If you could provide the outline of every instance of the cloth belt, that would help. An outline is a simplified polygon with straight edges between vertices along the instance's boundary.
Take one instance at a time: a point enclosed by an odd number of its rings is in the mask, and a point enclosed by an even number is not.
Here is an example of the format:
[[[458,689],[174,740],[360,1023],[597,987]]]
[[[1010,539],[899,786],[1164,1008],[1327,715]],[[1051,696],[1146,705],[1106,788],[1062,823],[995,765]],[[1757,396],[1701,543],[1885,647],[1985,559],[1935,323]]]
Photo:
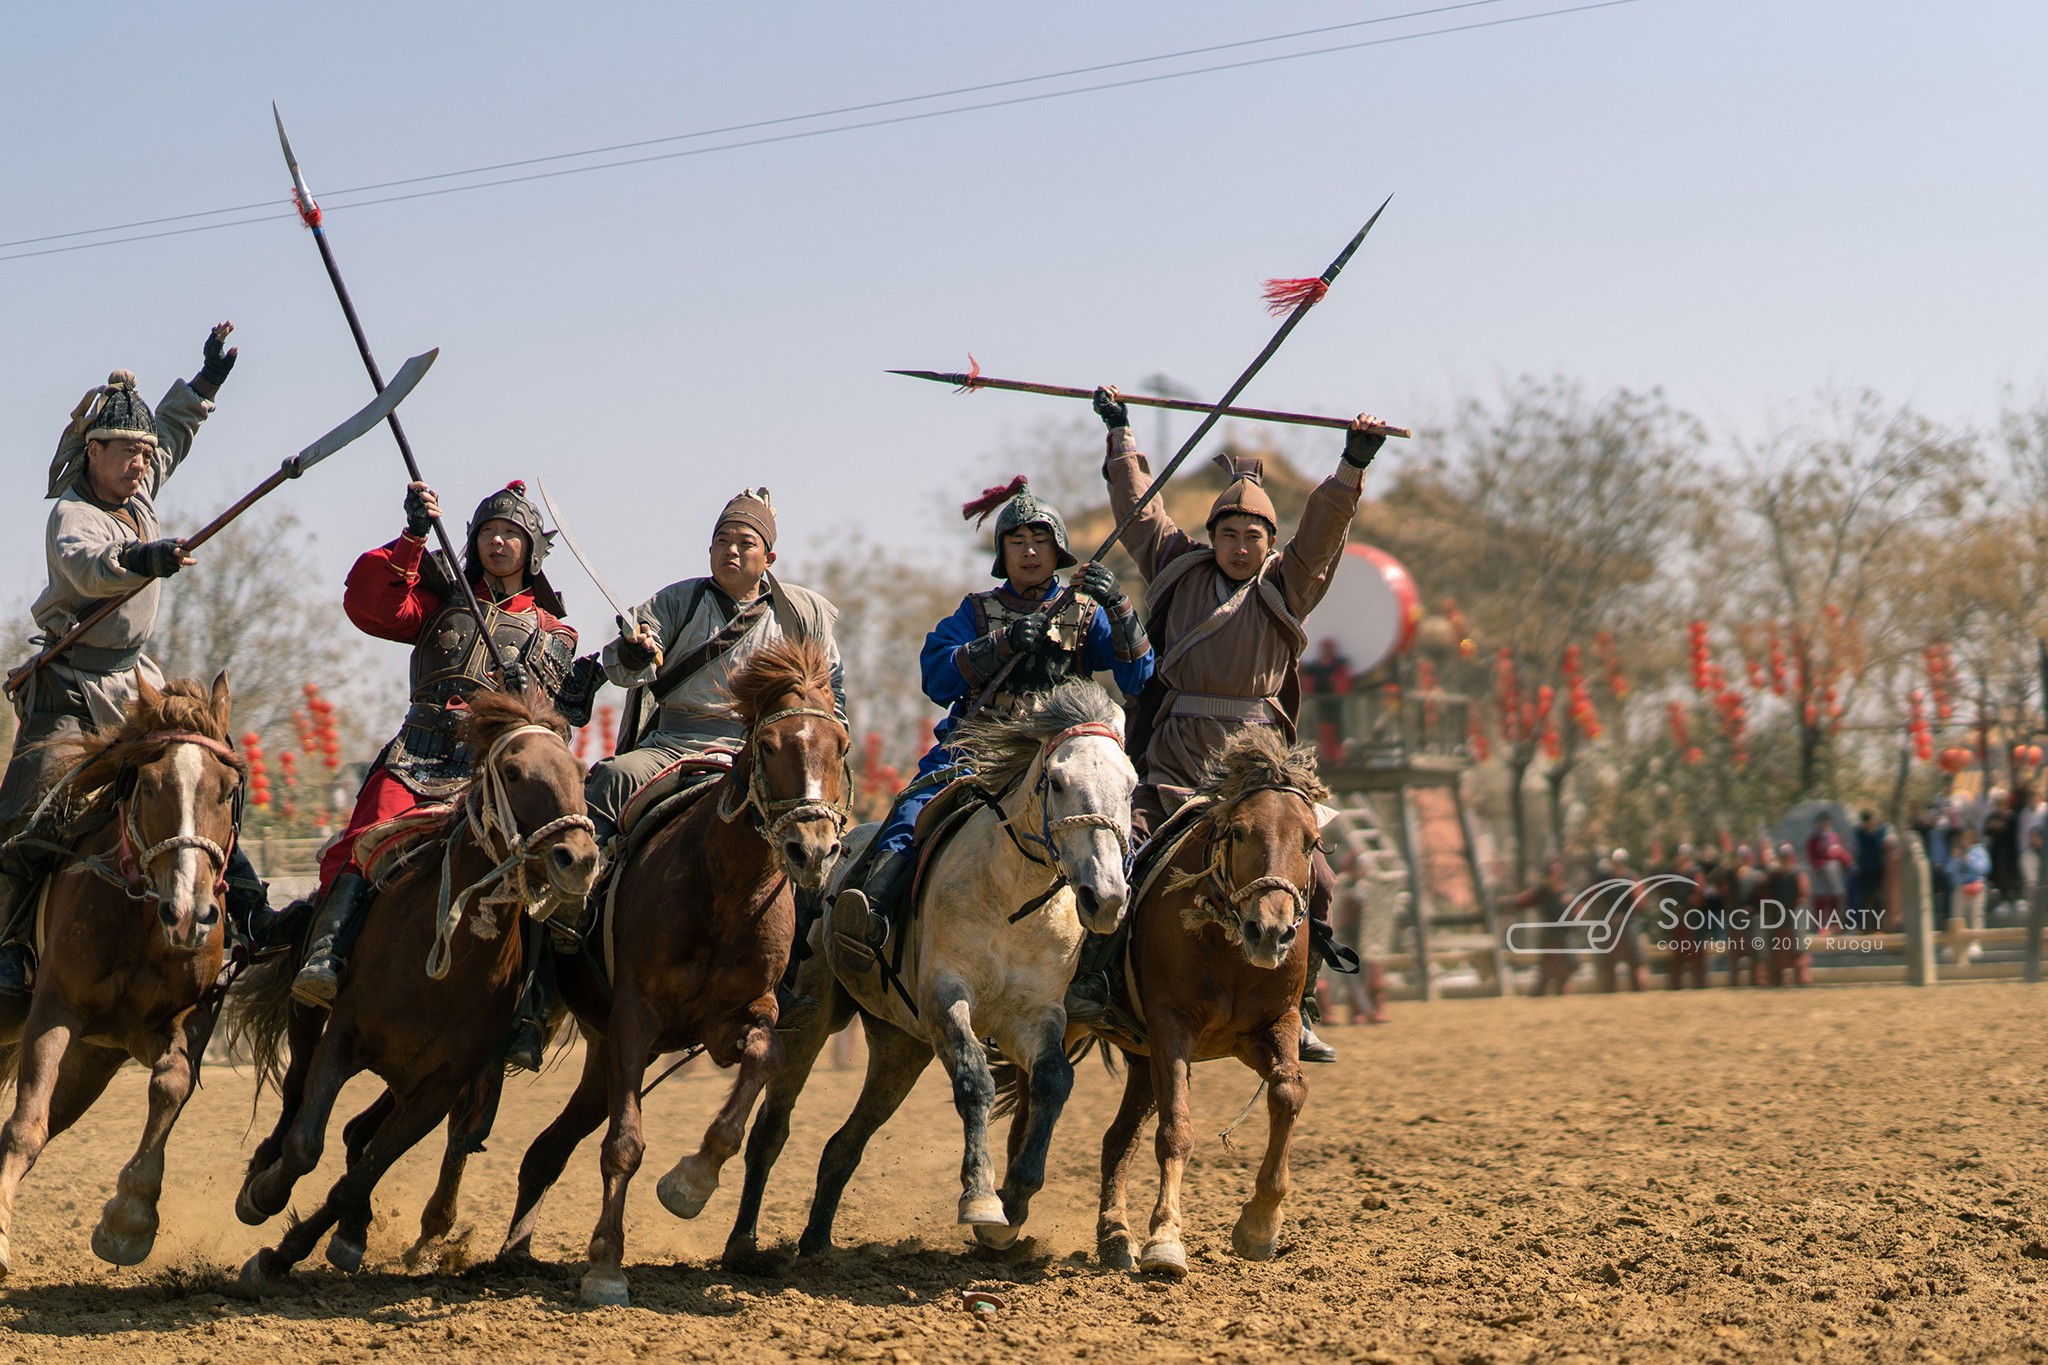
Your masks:
[[[143,656],[145,646],[138,644],[124,647],[98,647],[75,644],[60,657],[69,667],[78,672],[113,674],[126,672],[134,668]]]
[[[1248,697],[1182,692],[1175,695],[1169,714],[1174,717],[1202,717],[1251,724],[1275,724],[1277,707],[1275,699],[1267,697]]]
[[[653,731],[699,739],[712,738],[727,738],[737,741],[744,737],[744,728],[736,718],[700,710],[663,706],[658,709]]]

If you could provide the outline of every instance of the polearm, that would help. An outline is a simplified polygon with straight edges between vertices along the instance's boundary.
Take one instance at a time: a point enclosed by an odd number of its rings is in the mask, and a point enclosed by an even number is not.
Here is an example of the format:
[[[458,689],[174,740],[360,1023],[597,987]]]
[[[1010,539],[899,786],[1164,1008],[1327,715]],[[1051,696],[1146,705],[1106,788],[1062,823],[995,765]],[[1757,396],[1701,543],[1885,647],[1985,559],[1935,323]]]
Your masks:
[[[1001,379],[982,375],[976,370],[964,373],[921,370],[889,370],[890,374],[951,385],[964,392],[992,389],[1071,399],[1092,400],[1094,389]],[[1222,416],[1280,424],[1349,430],[1355,419],[1232,406],[1223,409]],[[1119,400],[1128,405],[1185,412],[1211,413],[1217,404],[1118,391]],[[1376,423],[1364,429],[1374,435],[1407,438],[1413,434],[1411,429]]]
[[[408,359],[390,383],[369,405],[297,454],[284,460],[279,469],[196,533],[182,541],[185,550],[197,549],[264,497],[387,419],[439,356],[436,349]],[[4,692],[12,696],[39,671],[151,584],[145,583],[108,599],[55,642],[7,676]]]
[[[1089,560],[1100,563],[1135,518],[1155,496],[1246,387],[1283,344],[1310,309],[1326,295],[1329,288],[1367,236],[1391,199],[1390,194],[1319,277],[1265,281],[1265,298],[1271,310],[1287,309],[1286,318],[1265,346],[1212,408],[1172,459],[1119,520]],[[986,698],[992,697],[1023,656],[1013,654],[983,687],[968,715],[977,714]],[[1069,587],[1052,594],[1038,610],[1055,614],[1073,590]]]
[[[381,392],[386,385],[324,232],[322,213],[313,198],[300,169],[274,100],[273,113],[284,156],[292,177],[295,206],[303,225],[310,230],[360,355],[374,386]],[[466,606],[476,621],[480,639],[489,639],[489,624],[441,517],[431,519],[440,549],[448,560]],[[387,420],[412,482],[425,482],[400,420],[394,410]],[[485,651],[494,680],[501,679],[502,663],[494,649]]]

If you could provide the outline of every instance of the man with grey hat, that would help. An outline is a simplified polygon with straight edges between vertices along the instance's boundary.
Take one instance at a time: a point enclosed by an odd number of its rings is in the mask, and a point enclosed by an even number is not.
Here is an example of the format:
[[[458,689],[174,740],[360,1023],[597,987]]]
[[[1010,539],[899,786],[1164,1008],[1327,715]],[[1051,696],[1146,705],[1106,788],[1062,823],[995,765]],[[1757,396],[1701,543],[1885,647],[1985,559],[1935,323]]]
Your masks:
[[[179,539],[163,537],[154,500],[165,482],[180,468],[239,350],[225,345],[234,325],[222,321],[206,335],[201,370],[189,381],[175,381],[153,410],[140,396],[133,372],[116,369],[75,406],[50,466],[46,497],[54,501],[44,535],[48,582],[31,607],[39,647],[60,639],[108,598],[140,588],[135,596],[31,677],[14,698],[18,721],[12,755],[0,784],[0,839],[9,840],[0,854],[0,994],[26,994],[32,981],[31,953],[23,938],[33,917],[21,913],[47,865],[15,840],[64,770],[70,755],[54,742],[80,738],[88,729],[119,723],[141,680],[160,688],[164,675],[147,653],[159,606],[159,582],[195,562]],[[228,867],[230,913],[246,926],[252,908],[262,906],[263,887],[238,848]]]

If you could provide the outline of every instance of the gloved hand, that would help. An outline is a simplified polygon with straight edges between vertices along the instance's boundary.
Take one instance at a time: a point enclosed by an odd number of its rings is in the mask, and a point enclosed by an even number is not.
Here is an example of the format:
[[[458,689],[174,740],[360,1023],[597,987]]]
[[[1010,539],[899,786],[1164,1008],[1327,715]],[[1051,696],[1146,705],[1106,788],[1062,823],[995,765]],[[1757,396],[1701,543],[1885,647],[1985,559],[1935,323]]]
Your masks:
[[[422,482],[416,482],[408,485],[404,503],[407,532],[415,538],[423,540],[427,538],[439,513],[437,496],[431,488]]]
[[[1024,655],[1042,650],[1046,641],[1048,621],[1043,613],[1036,612],[1013,620],[1005,631],[1005,639],[1013,654]]]
[[[1370,413],[1361,413],[1355,420],[1348,431],[1343,456],[1345,462],[1359,469],[1367,468],[1386,440],[1385,435],[1369,432],[1367,428],[1379,423]]]
[[[196,562],[185,550],[182,539],[165,538],[152,541],[132,543],[124,547],[119,556],[119,561],[126,570],[155,578],[166,578],[175,574],[183,567]]]
[[[203,365],[198,378],[213,386],[216,390],[228,377],[238,357],[238,348],[224,348],[225,339],[234,331],[232,322],[223,321],[211,329],[203,345]]]
[[[617,619],[621,631],[616,650],[616,656],[621,666],[629,671],[637,672],[653,663],[657,656],[657,649],[650,639],[650,633],[645,625],[631,625],[622,617]]]
[[[530,675],[522,662],[515,658],[509,658],[502,663],[501,682],[506,693],[513,696],[523,696],[531,685]]]
[[[1128,427],[1129,423],[1127,405],[1122,402],[1115,386],[1103,386],[1096,389],[1093,396],[1094,410],[1109,430]]]
[[[1091,561],[1078,570],[1073,578],[1073,588],[1091,598],[1104,608],[1114,611],[1125,602],[1125,595],[1121,590],[1116,575],[1103,563]]]

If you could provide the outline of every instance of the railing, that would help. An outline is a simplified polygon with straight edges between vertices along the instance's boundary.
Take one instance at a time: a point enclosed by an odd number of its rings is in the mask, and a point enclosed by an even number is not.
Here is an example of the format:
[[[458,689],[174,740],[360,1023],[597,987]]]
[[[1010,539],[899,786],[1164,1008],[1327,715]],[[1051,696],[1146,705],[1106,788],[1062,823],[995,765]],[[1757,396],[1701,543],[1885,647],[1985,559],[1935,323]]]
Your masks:
[[[295,837],[277,836],[266,832],[245,840],[244,847],[260,876],[267,880],[309,877],[317,874],[319,854],[329,841],[326,837]]]
[[[1338,733],[1345,764],[1361,767],[1400,767],[1422,759],[1469,762],[1470,698],[1447,692],[1416,692],[1382,688],[1346,694],[1340,698]],[[1312,696],[1304,699],[1304,726],[1318,735],[1328,697]]]

